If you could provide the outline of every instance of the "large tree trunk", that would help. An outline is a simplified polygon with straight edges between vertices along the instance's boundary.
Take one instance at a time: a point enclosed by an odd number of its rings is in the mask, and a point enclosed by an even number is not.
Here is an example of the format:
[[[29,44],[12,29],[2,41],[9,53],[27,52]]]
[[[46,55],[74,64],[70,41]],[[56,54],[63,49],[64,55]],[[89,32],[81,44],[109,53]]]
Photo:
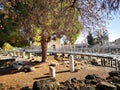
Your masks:
[[[42,62],[46,62],[47,56],[47,44],[45,31],[43,31],[41,39],[42,52]]]

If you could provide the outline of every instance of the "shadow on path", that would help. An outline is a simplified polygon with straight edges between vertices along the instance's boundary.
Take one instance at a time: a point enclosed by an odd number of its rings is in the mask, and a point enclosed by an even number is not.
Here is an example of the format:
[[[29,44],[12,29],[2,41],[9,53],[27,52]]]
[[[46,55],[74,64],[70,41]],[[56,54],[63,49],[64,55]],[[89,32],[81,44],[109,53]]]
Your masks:
[[[44,74],[45,76],[40,77],[36,78],[32,78],[35,80],[44,79],[50,78],[49,73]],[[56,74],[68,72],[70,72],[70,70],[63,70],[65,71],[60,71],[56,72]]]

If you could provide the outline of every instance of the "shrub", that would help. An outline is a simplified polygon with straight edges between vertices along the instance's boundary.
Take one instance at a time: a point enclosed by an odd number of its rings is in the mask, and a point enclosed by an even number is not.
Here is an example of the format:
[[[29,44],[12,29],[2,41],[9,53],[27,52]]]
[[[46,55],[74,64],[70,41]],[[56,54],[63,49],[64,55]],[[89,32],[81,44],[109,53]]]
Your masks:
[[[9,43],[5,42],[2,47],[5,51],[8,51],[13,49],[13,48]]]

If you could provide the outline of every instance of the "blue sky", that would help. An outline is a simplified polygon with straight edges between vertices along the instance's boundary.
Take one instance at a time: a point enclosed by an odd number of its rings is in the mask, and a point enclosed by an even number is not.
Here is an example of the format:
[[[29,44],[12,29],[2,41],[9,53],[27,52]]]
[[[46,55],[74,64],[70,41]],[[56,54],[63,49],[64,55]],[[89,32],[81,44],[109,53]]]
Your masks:
[[[114,19],[110,21],[108,26],[107,27],[109,34],[109,41],[113,41],[118,38],[120,38],[120,16],[116,16],[118,15],[114,16]]]
[[[114,19],[108,22],[110,23],[106,26],[109,34],[109,40],[110,42],[115,40],[116,39],[120,38],[120,16],[116,15],[112,16],[114,17]],[[84,41],[85,39],[85,34],[84,36],[82,32],[81,34],[76,42],[77,43],[86,42]]]

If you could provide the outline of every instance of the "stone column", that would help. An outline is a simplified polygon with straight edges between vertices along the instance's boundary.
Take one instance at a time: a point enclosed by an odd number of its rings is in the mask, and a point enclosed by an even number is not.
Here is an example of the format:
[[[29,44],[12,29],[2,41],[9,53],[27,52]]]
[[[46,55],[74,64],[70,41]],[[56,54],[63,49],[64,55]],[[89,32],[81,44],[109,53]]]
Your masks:
[[[28,59],[30,59],[32,57],[32,53],[28,52]]]
[[[13,57],[15,57],[16,56],[16,52],[14,50],[13,52]]]
[[[16,53],[17,57],[20,57],[20,52],[17,51]]]
[[[16,56],[18,57],[18,52],[16,52]]]
[[[110,64],[110,58],[109,57],[107,58],[108,62],[108,66],[112,66]]]
[[[107,59],[103,58],[103,63],[105,67],[106,65],[106,60]]]
[[[120,72],[120,61],[118,59],[118,68]]]
[[[72,55],[70,55],[69,60],[70,72],[74,72],[75,71],[74,62],[74,56]]]
[[[10,52],[10,56],[14,57],[13,56],[13,52]]]
[[[50,77],[56,77],[55,67],[54,66],[50,66],[49,69],[50,73]]]
[[[111,67],[113,67],[113,61],[112,63],[113,59],[110,60]]]
[[[106,61],[104,57],[101,57],[101,65],[104,66],[106,65]]]
[[[101,58],[101,64],[103,67],[103,58]]]
[[[119,71],[118,61],[119,60],[115,59],[115,65],[116,71]]]
[[[21,52],[22,59],[23,58],[25,58],[25,52]]]
[[[92,56],[88,56],[88,62],[90,63],[92,59]]]

